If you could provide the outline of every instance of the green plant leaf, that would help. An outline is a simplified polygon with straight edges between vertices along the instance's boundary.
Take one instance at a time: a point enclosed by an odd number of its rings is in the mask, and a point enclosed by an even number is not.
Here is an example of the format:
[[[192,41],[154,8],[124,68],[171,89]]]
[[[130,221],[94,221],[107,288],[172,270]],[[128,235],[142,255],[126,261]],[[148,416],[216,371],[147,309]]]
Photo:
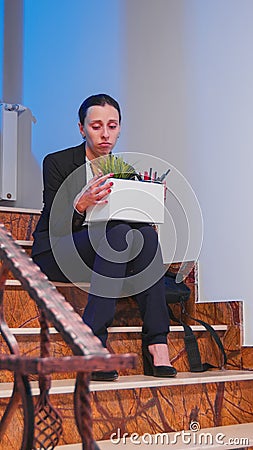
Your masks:
[[[110,154],[111,155],[106,155],[105,157],[101,157],[97,159],[93,162],[93,166],[97,169],[95,170],[100,170],[104,175],[110,173],[114,173],[114,178],[118,178],[127,179],[133,178],[135,174],[135,170],[131,165],[124,161],[122,157],[118,157]]]

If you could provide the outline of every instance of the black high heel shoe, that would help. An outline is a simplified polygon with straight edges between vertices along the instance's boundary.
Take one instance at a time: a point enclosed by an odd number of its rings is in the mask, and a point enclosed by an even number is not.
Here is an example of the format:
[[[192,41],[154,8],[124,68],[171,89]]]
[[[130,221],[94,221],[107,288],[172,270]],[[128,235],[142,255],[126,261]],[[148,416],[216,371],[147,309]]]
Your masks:
[[[115,381],[118,377],[119,376],[117,371],[115,370],[111,370],[113,371],[96,371],[92,372],[91,376],[91,380],[94,381]]]
[[[142,350],[143,363],[144,371],[144,375],[147,375],[157,377],[175,377],[177,374],[177,370],[172,366],[155,366],[153,362],[153,357],[150,353],[147,346],[142,345]]]

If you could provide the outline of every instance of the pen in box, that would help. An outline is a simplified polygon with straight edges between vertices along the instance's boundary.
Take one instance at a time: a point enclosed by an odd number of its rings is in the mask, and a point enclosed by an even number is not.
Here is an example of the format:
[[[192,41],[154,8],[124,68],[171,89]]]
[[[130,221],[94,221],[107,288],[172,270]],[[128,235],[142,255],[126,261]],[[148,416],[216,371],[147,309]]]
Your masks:
[[[166,177],[170,171],[170,169],[169,169],[159,177],[158,176],[157,181],[162,182]]]

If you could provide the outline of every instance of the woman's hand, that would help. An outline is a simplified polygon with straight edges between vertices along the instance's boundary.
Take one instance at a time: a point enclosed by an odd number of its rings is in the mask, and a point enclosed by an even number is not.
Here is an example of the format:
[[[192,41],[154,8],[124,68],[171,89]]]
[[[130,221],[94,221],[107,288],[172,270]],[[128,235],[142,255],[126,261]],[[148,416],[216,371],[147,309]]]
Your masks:
[[[88,207],[97,204],[105,204],[109,202],[104,198],[109,195],[111,191],[111,187],[113,184],[113,182],[106,182],[106,180],[115,174],[111,173],[106,175],[102,176],[102,174],[96,175],[82,190],[76,197],[74,201],[74,207],[81,215],[85,212]]]

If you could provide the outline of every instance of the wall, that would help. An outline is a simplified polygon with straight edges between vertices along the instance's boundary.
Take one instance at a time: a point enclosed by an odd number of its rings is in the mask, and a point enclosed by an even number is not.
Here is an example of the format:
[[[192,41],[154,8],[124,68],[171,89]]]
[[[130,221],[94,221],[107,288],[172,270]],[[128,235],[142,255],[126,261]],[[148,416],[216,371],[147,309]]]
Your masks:
[[[252,144],[253,138],[252,118],[253,98],[253,64],[252,53],[253,31],[253,4],[251,0],[237,1],[203,0],[160,0],[156,2],[149,0],[129,0],[126,5],[128,52],[126,62],[126,84],[128,92],[126,105],[129,146],[140,151],[146,151],[166,159],[178,168],[190,182],[196,193],[202,209],[204,224],[204,238],[200,259],[200,300],[245,299],[246,343],[253,343],[253,330],[251,326],[251,319],[253,312],[252,299],[251,264],[253,245],[253,217],[251,197],[253,190],[252,172],[253,160]]]
[[[252,118],[253,114],[253,65],[252,54],[253,32],[252,26],[253,14],[253,4],[250,0],[222,2],[215,0],[202,1],[194,0],[186,4],[186,60],[188,87],[188,130],[189,144],[186,149],[192,156],[194,162],[187,172],[201,204],[205,223],[205,235],[200,259],[201,279],[201,299],[224,299],[243,298],[245,302],[246,342],[253,344],[253,330],[251,324],[251,319],[253,312],[251,276],[251,266],[253,246],[253,214],[251,197],[253,190],[252,172],[253,164],[252,142],[253,138]]]
[[[20,138],[18,200],[14,202],[1,201],[0,205],[39,208],[42,204],[41,164],[43,157],[48,153],[73,145],[78,145],[81,141],[77,125],[78,119],[77,111],[83,99],[96,92],[107,92],[122,101],[121,65],[122,57],[122,27],[121,4],[116,0],[95,0],[91,2],[82,0],[71,2],[67,0],[13,0],[5,0],[5,13],[13,10],[12,21],[6,13],[7,29],[16,29],[13,24],[17,23],[17,9],[10,7],[24,5],[23,14],[19,14],[19,27],[22,23],[23,42],[14,32],[5,43],[5,52],[15,56],[19,47],[18,55],[23,54],[23,66],[19,65],[15,71],[17,82],[5,87],[4,102],[20,102],[29,107],[38,122],[34,125],[23,117],[20,123]],[[18,99],[10,98],[10,94],[19,82],[23,80]],[[6,63],[9,72],[15,58],[11,56]],[[32,125],[32,144],[29,136],[25,134]],[[26,170],[22,171],[25,163]]]
[[[67,0],[44,0],[25,0],[24,87],[24,102],[30,106],[38,121],[38,126],[34,127],[33,150],[39,162],[45,154],[68,146],[80,144],[80,136],[77,125],[78,120],[77,111],[83,99],[92,94],[98,92],[105,91],[121,99],[121,47],[122,43],[120,2],[116,0],[93,0],[92,2],[80,0],[71,1]]]

